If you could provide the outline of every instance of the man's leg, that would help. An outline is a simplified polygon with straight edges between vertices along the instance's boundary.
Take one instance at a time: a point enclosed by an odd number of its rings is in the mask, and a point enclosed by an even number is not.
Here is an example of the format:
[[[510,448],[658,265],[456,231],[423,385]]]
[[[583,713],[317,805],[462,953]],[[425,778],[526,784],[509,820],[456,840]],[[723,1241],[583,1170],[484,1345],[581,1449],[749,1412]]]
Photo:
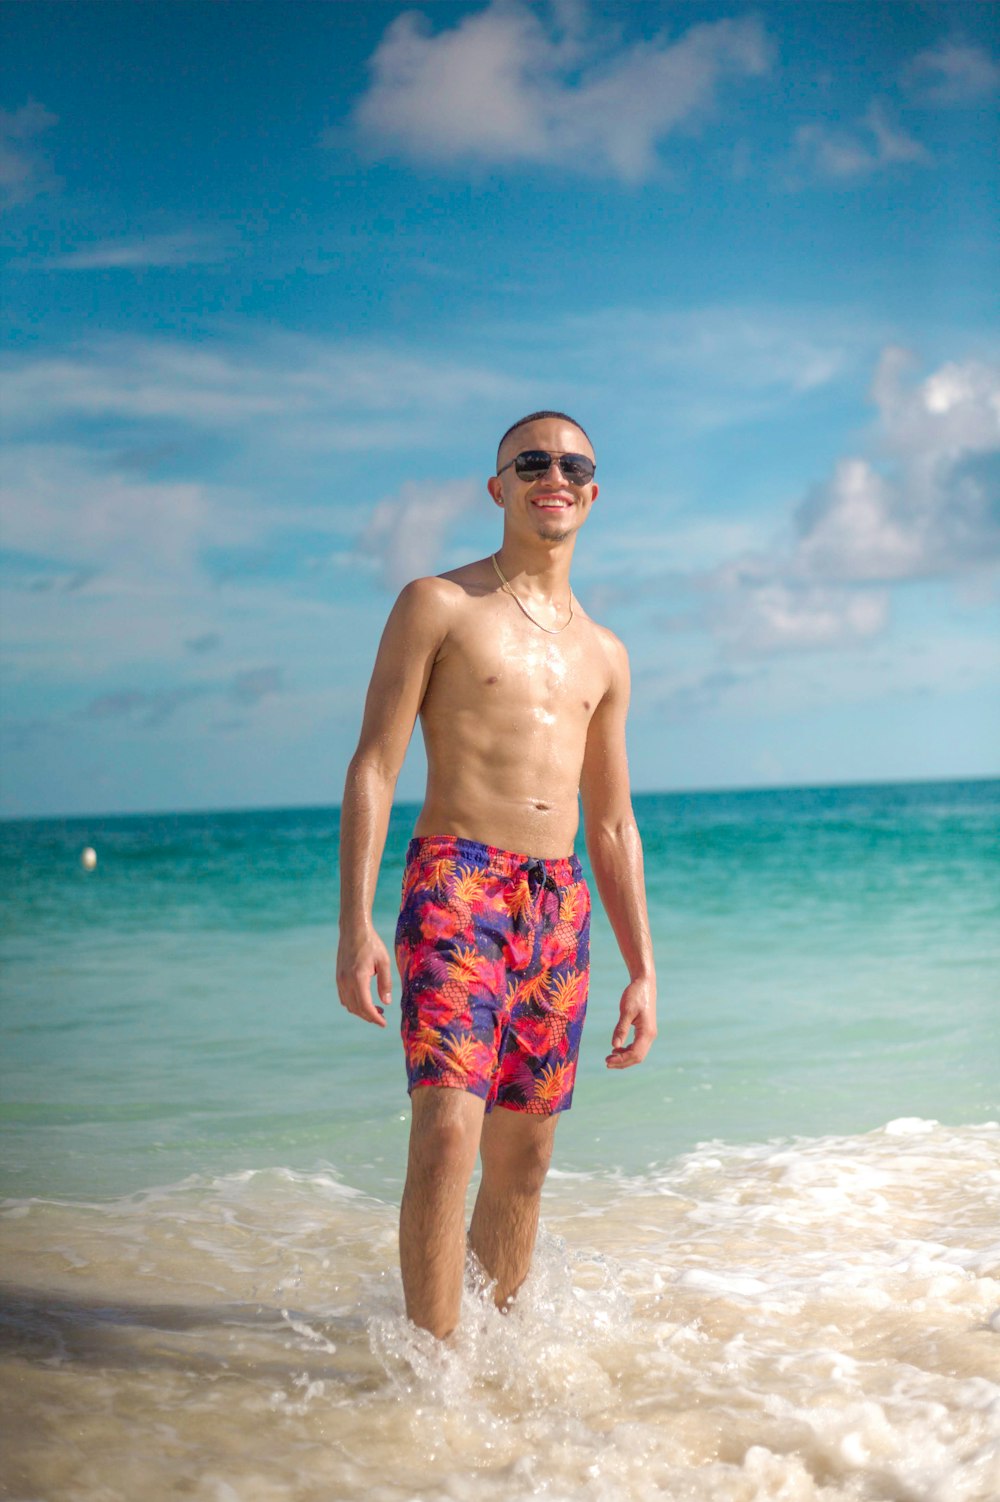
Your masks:
[[[407,1316],[440,1339],[452,1332],[458,1322],[466,1255],[465,1210],[466,1193],[478,1151],[483,1123],[484,1100],[464,1090],[437,1086],[415,1087],[411,1096],[412,1113],[407,1176],[400,1211],[400,1257]]]
[[[484,1120],[481,1139],[482,1179],[473,1214],[469,1237],[471,1248],[490,1277],[496,1280],[495,1301],[500,1308],[509,1302],[528,1274],[537,1231],[541,1192],[551,1157],[558,1115],[544,1117],[497,1107]]]

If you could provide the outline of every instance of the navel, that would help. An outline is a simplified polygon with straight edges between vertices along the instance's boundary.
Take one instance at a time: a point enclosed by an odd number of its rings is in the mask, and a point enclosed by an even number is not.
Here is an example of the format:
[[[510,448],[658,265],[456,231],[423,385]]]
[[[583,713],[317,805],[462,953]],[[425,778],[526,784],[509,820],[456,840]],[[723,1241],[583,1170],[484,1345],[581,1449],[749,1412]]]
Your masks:
[[[489,685],[496,684],[498,681],[498,675],[489,675],[486,679],[486,683]]]
[[[541,812],[546,812],[551,811],[552,805],[536,800],[534,804],[536,811]]]

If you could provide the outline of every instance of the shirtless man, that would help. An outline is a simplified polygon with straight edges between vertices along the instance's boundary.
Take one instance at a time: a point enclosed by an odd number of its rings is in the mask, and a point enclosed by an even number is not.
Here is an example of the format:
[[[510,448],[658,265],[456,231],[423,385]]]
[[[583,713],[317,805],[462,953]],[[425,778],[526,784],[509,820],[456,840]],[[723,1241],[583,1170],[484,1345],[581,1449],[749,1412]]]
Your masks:
[[[576,537],[598,495],[591,442],[566,414],[544,412],[520,420],[504,436],[487,490],[504,515],[503,544],[494,556],[405,586],[388,619],[369,688],[359,746],[349,766],[342,809],[340,941],[336,971],[340,1001],[354,1015],[383,1028],[391,991],[389,953],[373,927],[372,906],[395,783],[419,713],[428,756],[427,791],[409,849],[395,949],[403,986],[402,1021],[412,1108],[408,1169],[400,1216],[400,1254],[407,1315],[418,1325],[444,1338],[458,1321],[466,1255],[465,1196],[478,1152],[483,1172],[467,1241],[505,1307],[528,1274],[558,1114],[570,1104],[587,992],[590,902],[573,846],[582,798],[587,848],[602,901],[629,973],[606,1064],[616,1070],[642,1061],[655,1037],[655,974],[645,899],[641,845],[631,805],[625,743],[629,661],[621,642],[587,616],[571,593],[569,575]]]

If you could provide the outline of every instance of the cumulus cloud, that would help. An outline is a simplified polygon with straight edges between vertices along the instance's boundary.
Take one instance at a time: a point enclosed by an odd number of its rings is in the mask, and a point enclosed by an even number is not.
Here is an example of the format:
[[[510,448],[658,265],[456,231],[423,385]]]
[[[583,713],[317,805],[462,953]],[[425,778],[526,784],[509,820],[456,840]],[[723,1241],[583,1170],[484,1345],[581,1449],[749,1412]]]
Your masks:
[[[708,622],[714,634],[739,652],[766,653],[794,650],[814,651],[848,647],[865,641],[882,632],[889,618],[888,591],[830,587],[782,575],[780,566],[766,560],[746,560],[715,571],[704,583],[709,595]]]
[[[355,111],[356,127],[377,147],[432,161],[522,162],[559,165],[571,170],[639,182],[655,171],[660,143],[681,127],[690,127],[713,111],[724,83],[764,74],[770,66],[772,47],[760,21],[751,17],[693,25],[674,42],[662,36],[628,46],[595,31],[583,6],[554,7],[549,24],[524,4],[496,2],[436,34],[425,16],[410,11],[394,19],[371,61],[372,84]]]
[[[405,482],[398,495],[379,501],[359,541],[360,551],[380,561],[383,584],[396,590],[411,579],[433,573],[438,565],[441,549],[449,531],[458,519],[484,501],[481,481],[466,479],[438,482]]]
[[[185,232],[152,235],[128,241],[103,241],[46,259],[42,264],[48,269],[69,270],[101,270],[112,269],[133,270],[178,267],[215,262],[223,259],[223,251],[211,237]]]
[[[905,579],[914,573],[924,552],[922,540],[914,527],[893,513],[893,485],[864,458],[851,457],[839,461],[831,478],[812,493],[799,512],[800,537],[795,562],[806,575],[863,580]]]
[[[53,185],[56,181],[38,139],[58,122],[58,118],[36,101],[30,101],[13,112],[0,110],[0,207],[11,207],[26,202]]]
[[[1000,369],[975,360],[947,362],[921,382],[907,380],[913,358],[897,347],[883,352],[872,388],[878,412],[877,447],[883,461],[881,469],[865,457],[846,458],[838,464],[832,477],[807,498],[798,512],[795,563],[800,574],[825,580],[884,581],[956,575],[986,567],[1000,560],[1000,493],[997,488],[996,460],[1000,454]]]
[[[883,106],[875,101],[861,120],[850,127],[833,127],[815,122],[800,126],[795,133],[795,171],[805,171],[808,175],[845,182],[868,177],[880,170],[904,163],[929,164],[931,158],[927,150],[898,126],[891,123]]]
[[[904,72],[904,80],[921,102],[939,106],[959,106],[971,103],[995,92],[1000,84],[1000,66],[983,48],[955,40],[947,40],[921,53],[912,60]]]
[[[871,391],[878,413],[869,453],[842,457],[829,477],[806,496],[797,508],[791,541],[770,555],[749,552],[700,578],[707,621],[716,635],[738,650],[753,652],[841,647],[862,643],[882,633],[889,619],[890,587],[912,579],[947,578],[958,581],[981,577],[1000,563],[1000,369],[975,360],[947,362],[922,380],[910,378],[914,361],[905,351],[889,347],[881,357]]]

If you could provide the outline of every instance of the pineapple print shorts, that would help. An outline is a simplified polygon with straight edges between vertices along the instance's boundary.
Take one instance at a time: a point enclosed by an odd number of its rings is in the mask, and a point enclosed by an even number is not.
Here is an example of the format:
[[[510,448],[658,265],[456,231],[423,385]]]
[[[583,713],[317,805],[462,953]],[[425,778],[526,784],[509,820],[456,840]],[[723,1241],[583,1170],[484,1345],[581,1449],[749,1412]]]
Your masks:
[[[494,1107],[547,1116],[570,1107],[588,992],[590,897],[578,858],[533,859],[461,837],[416,837],[409,844],[396,939],[396,956],[402,983],[401,1024],[410,1090],[427,1085],[463,1089],[485,1100],[487,1112]]]

